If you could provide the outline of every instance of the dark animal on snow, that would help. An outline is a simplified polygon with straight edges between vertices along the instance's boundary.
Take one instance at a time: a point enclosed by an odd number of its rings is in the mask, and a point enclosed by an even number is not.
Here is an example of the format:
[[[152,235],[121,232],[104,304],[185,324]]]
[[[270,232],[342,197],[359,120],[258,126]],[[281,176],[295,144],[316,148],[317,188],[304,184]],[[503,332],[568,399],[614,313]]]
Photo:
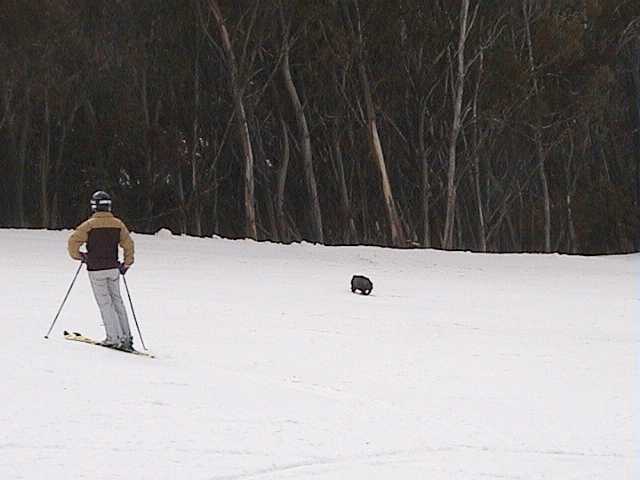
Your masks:
[[[364,276],[360,275],[354,275],[351,280],[351,290],[353,294],[358,290],[364,295],[369,295],[372,289],[373,289],[373,285],[370,279]]]

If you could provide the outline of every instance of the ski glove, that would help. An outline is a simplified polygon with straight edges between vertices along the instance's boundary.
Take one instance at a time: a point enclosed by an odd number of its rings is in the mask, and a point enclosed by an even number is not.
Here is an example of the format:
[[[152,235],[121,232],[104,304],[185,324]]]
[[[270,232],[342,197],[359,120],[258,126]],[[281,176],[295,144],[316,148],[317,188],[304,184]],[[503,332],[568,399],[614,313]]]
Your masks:
[[[123,263],[119,263],[118,269],[123,276],[128,271],[129,267]]]
[[[88,260],[88,254],[85,252],[80,252],[80,256],[81,262],[86,264]]]

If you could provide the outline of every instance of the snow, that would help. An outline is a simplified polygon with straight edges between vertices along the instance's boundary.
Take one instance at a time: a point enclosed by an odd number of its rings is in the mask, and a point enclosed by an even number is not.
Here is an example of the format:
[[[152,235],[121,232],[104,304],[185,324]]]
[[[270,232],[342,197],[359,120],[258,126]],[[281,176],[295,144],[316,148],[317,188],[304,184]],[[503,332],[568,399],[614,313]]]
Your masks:
[[[0,352],[0,479],[287,479],[348,480],[409,479],[640,479],[640,327],[638,323],[640,256],[578,257],[555,255],[488,255],[427,250],[403,251],[369,247],[328,247],[180,237],[164,231],[152,236],[134,235],[138,260],[127,276],[144,341],[158,358],[148,359],[62,339],[64,328],[99,339],[104,335],[85,271],[81,273],[49,340],[43,339],[78,265],[66,255],[67,232],[0,230],[0,264],[3,337]],[[352,295],[348,285],[353,274],[367,274],[375,284],[371,296]]]

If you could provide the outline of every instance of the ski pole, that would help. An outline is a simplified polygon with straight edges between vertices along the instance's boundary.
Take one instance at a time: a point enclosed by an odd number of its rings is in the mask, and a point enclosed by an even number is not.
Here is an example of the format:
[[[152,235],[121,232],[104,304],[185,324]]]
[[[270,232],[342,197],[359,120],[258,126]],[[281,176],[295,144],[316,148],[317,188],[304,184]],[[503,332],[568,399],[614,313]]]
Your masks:
[[[145,351],[146,350],[147,350],[142,337],[139,325],[137,321],[136,315],[134,309],[130,293],[126,279],[126,278],[123,274],[122,276],[127,293],[131,309],[133,316],[137,329],[140,339],[142,345]]]
[[[44,337],[46,340],[53,329],[56,322],[68,297],[82,267],[83,262],[81,262],[69,287],[63,300],[47,333]]]

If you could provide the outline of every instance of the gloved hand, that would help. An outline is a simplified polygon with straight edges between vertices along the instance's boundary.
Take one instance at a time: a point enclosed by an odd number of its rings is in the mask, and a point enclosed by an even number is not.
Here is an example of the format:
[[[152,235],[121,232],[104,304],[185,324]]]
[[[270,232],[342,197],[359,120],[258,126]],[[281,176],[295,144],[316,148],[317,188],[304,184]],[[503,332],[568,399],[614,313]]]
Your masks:
[[[85,252],[80,252],[81,262],[86,264],[88,260],[88,254]]]
[[[120,263],[119,261],[118,268],[119,270],[122,275],[125,275],[129,268],[129,266],[128,266],[123,263]]]

